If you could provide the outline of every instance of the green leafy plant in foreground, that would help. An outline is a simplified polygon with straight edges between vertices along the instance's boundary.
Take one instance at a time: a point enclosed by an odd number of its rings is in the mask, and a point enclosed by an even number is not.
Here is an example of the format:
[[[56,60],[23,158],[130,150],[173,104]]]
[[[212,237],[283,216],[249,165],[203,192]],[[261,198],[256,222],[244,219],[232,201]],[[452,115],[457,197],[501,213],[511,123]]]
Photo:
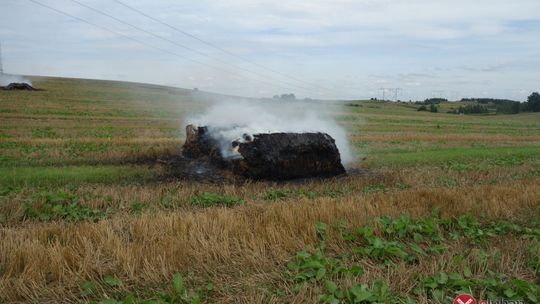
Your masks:
[[[106,276],[103,281],[104,281],[105,284],[111,287],[115,287],[120,286],[123,284],[121,280],[113,276]]]
[[[204,207],[219,205],[223,206],[230,207],[237,205],[243,204],[246,202],[241,198],[233,196],[222,195],[215,193],[205,192],[201,195],[193,196],[191,201],[193,205]]]
[[[84,281],[80,286],[80,295],[84,297],[90,296],[96,293],[98,289],[98,285],[95,283],[91,281]]]
[[[343,265],[339,259],[328,257],[325,253],[327,229],[327,225],[323,223],[319,223],[316,227],[319,242],[314,254],[307,251],[302,251],[297,254],[294,260],[287,265],[288,270],[286,276],[291,278],[296,284],[294,289],[298,290],[306,283],[321,281],[326,278],[330,278],[342,276],[359,276],[363,274],[363,271],[361,267],[357,265],[348,268]]]
[[[401,259],[412,259],[413,257],[408,255],[404,248],[404,246],[398,242],[394,241],[389,241],[379,237],[375,236],[372,229],[368,227],[364,227],[358,231],[364,240],[368,243],[366,245],[358,246],[355,250],[357,254],[375,259],[379,261],[390,261],[389,259],[393,257]]]
[[[165,303],[184,303],[188,304],[189,303],[193,304],[197,303],[201,303],[202,299],[202,294],[201,290],[192,291],[185,287],[183,278],[180,273],[175,273],[173,276],[173,284],[174,292],[169,294],[163,294],[160,296],[161,300],[165,301]],[[214,288],[209,284],[206,288],[211,290]]]
[[[426,291],[430,297],[441,302],[450,301],[457,295],[465,293],[476,294],[484,293],[484,298],[493,299],[504,298],[510,300],[526,300],[532,303],[538,303],[538,298],[540,294],[540,287],[536,284],[515,278],[509,278],[502,274],[498,274],[488,270],[488,275],[484,278],[472,278],[470,270],[466,269],[463,275],[456,273],[449,273],[441,272],[423,279],[421,287],[416,289],[415,293],[420,294]]]
[[[280,200],[285,198],[289,195],[289,191],[282,189],[280,189],[270,188],[263,193],[263,198],[264,200],[273,201]]]
[[[56,192],[47,192],[39,194],[43,200],[44,198],[44,203],[40,204],[36,203],[25,203],[24,212],[25,217],[42,221],[46,221],[62,219],[70,221],[78,221],[87,220],[96,221],[105,217],[111,212],[111,209],[103,210],[82,205],[79,202],[79,198],[75,195],[62,191]]]
[[[183,277],[180,273],[174,273],[172,280],[172,289],[168,292],[160,292],[155,295],[146,297],[140,297],[132,293],[122,296],[113,296],[113,297],[100,300],[98,304],[127,304],[144,303],[185,304],[195,304],[202,303],[203,299],[208,296],[210,292],[212,292],[214,287],[212,283],[207,284],[204,289],[199,288],[195,290],[186,287]],[[87,297],[94,295],[98,289],[96,284],[92,282],[84,282],[80,288],[82,296]],[[115,277],[106,276],[103,281],[108,288],[115,288],[123,285],[122,281]]]
[[[370,185],[365,187],[362,189],[362,193],[367,194],[380,192],[384,192],[388,191],[388,189],[386,185],[382,184],[373,184],[375,185]]]
[[[366,284],[359,284],[349,288],[340,289],[333,281],[326,281],[325,286],[326,292],[318,298],[319,300],[325,303],[333,304],[346,303],[387,303],[392,297],[389,286],[382,281],[377,281],[370,286]]]
[[[447,249],[445,241],[461,240],[477,248],[479,262],[486,275],[474,277],[469,265],[459,265],[463,270],[463,274],[440,272],[420,279],[420,284],[414,291],[414,295],[426,297],[434,301],[443,303],[452,300],[455,295],[462,293],[469,293],[491,299],[501,298],[510,299],[519,299],[537,303],[540,297],[540,288],[537,284],[491,271],[487,268],[489,264],[488,260],[493,257],[485,249],[488,240],[495,236],[511,234],[533,241],[528,249],[529,257],[526,264],[538,275],[539,269],[540,249],[540,220],[529,221],[526,226],[503,220],[482,222],[469,214],[454,218],[443,219],[439,215],[439,210],[434,210],[432,217],[413,219],[404,214],[398,218],[381,217],[372,225],[367,225],[348,233],[345,222],[337,226],[344,241],[352,246],[352,254],[345,254],[338,258],[330,257],[326,250],[327,225],[322,223],[315,225],[319,241],[315,254],[305,250],[299,252],[287,266],[286,276],[295,284],[293,290],[298,291],[302,286],[310,285],[318,293],[320,302],[328,303],[414,303],[413,299],[392,293],[389,286],[385,282],[377,281],[371,284],[343,284],[343,278],[347,275],[362,276],[363,272],[362,268],[354,262],[358,259],[368,259],[372,263],[380,263],[382,267],[391,267],[395,262],[404,261],[411,263],[417,262],[420,256],[424,256],[443,253]],[[466,256],[457,256],[455,261],[466,261]]]

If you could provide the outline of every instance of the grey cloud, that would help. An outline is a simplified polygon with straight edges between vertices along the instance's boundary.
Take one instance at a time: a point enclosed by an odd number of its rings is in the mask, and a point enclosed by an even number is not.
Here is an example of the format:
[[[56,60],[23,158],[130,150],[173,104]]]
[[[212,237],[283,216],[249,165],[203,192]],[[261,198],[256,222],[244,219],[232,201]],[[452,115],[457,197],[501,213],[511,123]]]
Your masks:
[[[433,88],[473,92],[476,86],[489,87],[489,93],[499,97],[538,89],[540,62],[538,55],[540,28],[536,27],[540,3],[536,0],[509,1],[497,0],[384,1],[374,0],[322,0],[300,1],[243,0],[182,2],[171,0],[154,1],[143,0],[128,2],[149,14],[214,43],[249,60],[319,86],[336,87],[338,92],[324,92],[323,97],[353,98],[366,95],[382,83],[398,87],[408,87],[406,94],[412,98],[427,96]],[[118,79],[167,84],[174,83],[180,86],[206,88],[230,94],[256,96],[263,92],[294,91],[298,96],[311,95],[314,91],[281,84],[294,82],[224,54],[105,0],[78,0],[150,31],[206,53],[215,59],[205,58],[149,36],[78,6],[67,0],[38,0],[121,33],[213,66],[223,67],[231,73],[202,66],[136,43],[36,6],[25,0],[5,0],[0,2],[0,39],[4,52],[4,68],[11,73]],[[247,68],[282,81],[269,85],[261,82],[259,77],[236,68]],[[225,65],[213,59],[226,60],[231,65]]]

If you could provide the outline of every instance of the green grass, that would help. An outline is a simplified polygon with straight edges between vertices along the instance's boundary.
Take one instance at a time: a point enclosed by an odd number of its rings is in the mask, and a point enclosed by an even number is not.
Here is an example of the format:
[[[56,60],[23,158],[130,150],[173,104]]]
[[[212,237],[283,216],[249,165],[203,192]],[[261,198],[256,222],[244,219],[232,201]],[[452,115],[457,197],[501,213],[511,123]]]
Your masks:
[[[4,167],[0,169],[4,173],[0,175],[0,185],[5,186],[31,185],[33,186],[96,183],[103,183],[134,182],[138,183],[147,181],[151,179],[155,176],[155,172],[146,167],[138,166],[68,166],[66,167],[16,167],[8,168]]]
[[[378,151],[367,161],[372,165],[387,165],[387,164],[408,166],[415,165],[437,165],[452,161],[478,162],[489,159],[494,160],[493,164],[504,164],[504,159],[514,157],[525,159],[537,158],[540,157],[540,146],[527,146],[523,147],[491,147],[451,148],[417,151],[388,152],[382,151]],[[503,160],[498,163],[497,160]]]
[[[366,174],[353,174],[344,178],[284,183],[209,184],[187,181],[162,181],[160,168],[125,164],[131,161],[178,153],[186,117],[200,113],[214,100],[225,99],[221,96],[143,84],[63,78],[32,78],[34,85],[46,91],[32,92],[0,92],[0,226],[6,227],[13,240],[5,243],[0,270],[12,260],[17,263],[4,274],[10,302],[56,302],[67,299],[73,302],[128,303],[268,302],[329,303],[412,303],[419,301],[449,304],[456,291],[469,290],[475,293],[482,287],[494,296],[535,300],[539,267],[538,221],[521,216],[521,211],[532,217],[534,212],[511,210],[535,203],[531,197],[540,177],[540,113],[523,113],[516,115],[458,115],[443,113],[461,103],[442,103],[439,113],[417,112],[417,106],[401,103],[356,101],[357,107],[315,103],[307,105],[315,111],[330,112],[346,130],[359,154],[368,158],[353,165]],[[509,219],[476,220],[468,216],[442,219],[440,214],[453,214],[479,204],[487,214],[512,214]],[[112,223],[122,223],[123,229],[107,231],[106,241],[93,237],[87,232]],[[342,218],[329,218],[325,215],[345,203],[353,208]],[[54,257],[55,264],[27,258],[33,247],[41,254]],[[364,215],[372,211],[379,216],[409,212],[412,216],[384,217],[365,223]],[[245,223],[243,233],[213,229],[236,222]],[[469,202],[476,189],[497,195],[483,202],[480,195]],[[525,189],[522,196],[503,197],[512,190]],[[440,206],[441,213],[428,217],[431,206]],[[186,249],[192,249],[195,259],[182,257]],[[32,238],[43,239],[43,247],[35,247]],[[318,224],[314,232],[308,228],[322,219],[329,224]],[[50,274],[58,270],[67,275],[59,279]],[[171,235],[161,235],[164,227],[172,226]],[[144,255],[149,250],[165,255]],[[168,219],[180,219],[173,226]],[[286,223],[278,227],[273,221]]]
[[[206,100],[223,97],[216,95],[193,95],[191,91],[144,84],[77,79],[33,77],[34,85],[46,90],[37,92],[0,92],[0,118],[4,122],[0,127],[0,166],[6,167],[19,166],[35,166],[69,164],[74,165],[94,165],[99,162],[90,159],[97,154],[118,151],[141,151],[135,142],[121,147],[97,141],[104,139],[137,138],[177,138],[182,136],[182,119],[188,114],[198,113],[207,105]],[[517,115],[466,116],[443,113],[426,113],[416,111],[416,106],[401,103],[356,101],[357,107],[323,106],[336,114],[336,118],[347,128],[350,135],[402,133],[434,134],[438,135],[475,133],[488,135],[505,134],[518,138],[525,135],[535,136],[540,134],[540,115],[536,113],[525,113]],[[359,148],[360,155],[369,155],[367,165],[379,166],[383,163],[406,165],[423,163],[428,164],[458,159],[461,152],[480,156],[497,152],[507,153],[505,149],[497,150],[488,143],[486,147],[490,152],[473,149],[465,142],[456,143],[415,140],[385,144],[380,150],[376,147],[382,143],[375,140],[369,141],[357,140],[351,143]],[[34,144],[9,142],[11,138],[22,139],[57,139],[69,142],[63,146],[54,143]],[[441,108],[459,107],[460,103],[442,103]],[[498,145],[515,146],[513,142],[503,142]],[[76,142],[82,137],[88,140],[83,143]],[[537,141],[526,144],[540,146]],[[104,160],[103,165],[114,163]],[[314,110],[320,106],[313,103]]]
[[[245,204],[245,201],[241,198],[235,196],[223,195],[217,193],[205,192],[203,194],[192,197],[191,202],[193,205],[202,207],[219,206],[232,207],[238,205]]]

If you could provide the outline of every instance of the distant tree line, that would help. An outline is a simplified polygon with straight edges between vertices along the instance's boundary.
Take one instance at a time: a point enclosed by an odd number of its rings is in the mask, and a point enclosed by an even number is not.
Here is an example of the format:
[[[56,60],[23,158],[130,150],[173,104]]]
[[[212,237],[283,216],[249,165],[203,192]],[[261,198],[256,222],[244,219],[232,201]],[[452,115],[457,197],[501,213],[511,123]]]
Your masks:
[[[482,98],[462,98],[461,101],[466,102],[475,102],[479,104],[486,105],[493,105],[494,111],[498,113],[505,114],[515,114],[521,112],[521,103],[517,101],[506,99]],[[488,107],[486,106],[475,107],[466,105],[467,109],[458,109],[457,113],[462,114],[479,114],[488,112]]]
[[[464,107],[460,107],[459,109],[452,111],[452,113],[461,114],[461,113],[465,114],[488,113],[488,106],[482,106],[479,104],[487,105],[493,105],[494,109],[497,113],[508,114],[516,114],[522,112],[540,112],[540,93],[534,92],[528,97],[527,102],[521,103],[521,102],[505,99],[481,98],[464,98],[460,101],[467,102],[474,102],[479,103],[476,105],[468,105]]]
[[[287,94],[275,95],[274,94],[273,99],[290,100],[296,100],[296,97],[294,93],[291,93]]]
[[[503,99],[485,98],[462,98],[461,101],[466,102],[476,102],[482,104],[490,104],[488,103],[497,104],[502,104],[506,103],[517,102],[512,100],[507,99]]]
[[[461,106],[457,109],[456,109],[449,111],[449,113],[458,114],[484,114],[489,112],[488,108],[485,106],[478,104],[473,104],[471,105]]]
[[[529,96],[525,106],[526,110],[532,112],[540,112],[540,95],[538,92],[534,92]]]
[[[426,105],[435,104],[439,104],[442,102],[447,102],[448,100],[444,98],[429,98],[422,101],[416,101],[415,104]]]

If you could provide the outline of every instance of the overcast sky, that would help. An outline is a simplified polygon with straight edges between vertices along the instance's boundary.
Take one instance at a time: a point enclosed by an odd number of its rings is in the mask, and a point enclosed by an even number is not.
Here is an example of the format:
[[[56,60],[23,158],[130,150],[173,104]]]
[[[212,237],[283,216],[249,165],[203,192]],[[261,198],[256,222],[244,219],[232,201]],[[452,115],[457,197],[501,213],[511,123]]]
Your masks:
[[[121,0],[131,6],[186,32],[196,36],[257,65],[233,57],[138,14],[111,0],[76,0],[173,42],[168,42],[120,23],[68,0],[35,0],[119,33],[115,34],[39,6],[28,0],[0,0],[0,40],[2,47],[5,73],[124,80],[161,84],[248,96],[271,96],[278,93],[293,92],[300,97],[351,98],[381,97],[380,88],[403,88],[400,99],[420,99],[436,96],[451,98],[472,97],[496,97],[523,100],[533,91],[540,90],[540,0],[313,0],[291,1],[269,0],[186,1],[178,0]],[[145,42],[139,43],[126,37]]]

